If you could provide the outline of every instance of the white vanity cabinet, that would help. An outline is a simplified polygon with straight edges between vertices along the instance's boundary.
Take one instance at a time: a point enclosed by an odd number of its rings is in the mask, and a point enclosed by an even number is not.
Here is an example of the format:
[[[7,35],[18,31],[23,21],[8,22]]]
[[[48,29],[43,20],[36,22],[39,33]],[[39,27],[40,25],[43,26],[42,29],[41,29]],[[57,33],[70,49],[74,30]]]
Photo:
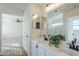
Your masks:
[[[44,48],[33,42],[31,42],[31,56],[45,56],[45,48]]]
[[[36,47],[37,51],[36,55],[39,56],[45,56],[45,48],[38,45],[37,44],[37,49]]]
[[[54,54],[52,50],[48,49],[46,49],[45,55],[48,56],[54,56]]]
[[[31,41],[31,56],[53,56],[52,50],[48,49],[47,48],[42,46],[41,44],[37,44],[37,43]]]
[[[67,54],[58,50],[54,47],[46,46],[46,44],[38,43],[37,44],[34,40],[34,42],[31,42],[31,56],[69,56]]]
[[[36,43],[35,43],[31,41],[31,56],[36,56]]]
[[[47,47],[42,46],[42,44],[33,42],[31,42],[31,56],[54,56],[55,55],[55,51],[54,53],[50,48],[45,48]]]

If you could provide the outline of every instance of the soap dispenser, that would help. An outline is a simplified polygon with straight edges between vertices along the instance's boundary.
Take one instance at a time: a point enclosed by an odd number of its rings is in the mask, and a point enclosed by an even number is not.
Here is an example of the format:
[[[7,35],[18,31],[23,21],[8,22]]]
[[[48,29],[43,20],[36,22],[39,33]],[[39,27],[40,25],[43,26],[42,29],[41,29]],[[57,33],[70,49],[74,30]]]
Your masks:
[[[48,39],[46,35],[43,35],[44,40],[47,41],[48,41]]]

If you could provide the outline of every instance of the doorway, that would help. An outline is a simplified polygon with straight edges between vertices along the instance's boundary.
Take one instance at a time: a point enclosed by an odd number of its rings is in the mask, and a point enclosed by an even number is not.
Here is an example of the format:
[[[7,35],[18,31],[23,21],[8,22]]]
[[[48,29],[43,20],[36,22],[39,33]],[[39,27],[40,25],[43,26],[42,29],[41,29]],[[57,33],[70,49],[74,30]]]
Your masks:
[[[9,56],[12,55],[12,56],[17,56],[17,55],[27,55],[24,53],[24,50],[23,50],[23,18],[21,16],[15,16],[15,15],[5,14],[5,13],[2,14],[2,33],[1,36],[2,36],[1,42],[2,42],[2,48],[1,51],[3,55],[7,56],[6,55],[9,55]],[[23,54],[24,53],[24,54]]]

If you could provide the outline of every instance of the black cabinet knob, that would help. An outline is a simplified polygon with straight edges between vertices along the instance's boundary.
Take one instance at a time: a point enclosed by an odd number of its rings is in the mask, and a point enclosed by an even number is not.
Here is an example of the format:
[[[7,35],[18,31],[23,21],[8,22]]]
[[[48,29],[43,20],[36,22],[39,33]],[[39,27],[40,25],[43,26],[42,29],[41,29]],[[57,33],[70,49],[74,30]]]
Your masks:
[[[38,48],[38,45],[36,45],[36,48]]]
[[[28,35],[25,36],[28,38]]]

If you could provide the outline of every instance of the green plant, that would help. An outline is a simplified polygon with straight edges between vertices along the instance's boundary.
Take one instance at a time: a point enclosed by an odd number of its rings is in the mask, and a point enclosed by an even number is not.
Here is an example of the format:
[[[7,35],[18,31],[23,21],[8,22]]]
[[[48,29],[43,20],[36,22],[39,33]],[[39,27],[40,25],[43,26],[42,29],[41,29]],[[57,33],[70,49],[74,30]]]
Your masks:
[[[60,35],[57,35],[60,39],[61,40],[65,41],[65,37],[64,36],[59,34]]]
[[[57,46],[59,45],[61,40],[64,40],[64,36],[63,36],[59,34],[60,35],[55,35],[50,37],[49,40],[50,44],[56,45],[55,46],[55,47],[59,47]]]

